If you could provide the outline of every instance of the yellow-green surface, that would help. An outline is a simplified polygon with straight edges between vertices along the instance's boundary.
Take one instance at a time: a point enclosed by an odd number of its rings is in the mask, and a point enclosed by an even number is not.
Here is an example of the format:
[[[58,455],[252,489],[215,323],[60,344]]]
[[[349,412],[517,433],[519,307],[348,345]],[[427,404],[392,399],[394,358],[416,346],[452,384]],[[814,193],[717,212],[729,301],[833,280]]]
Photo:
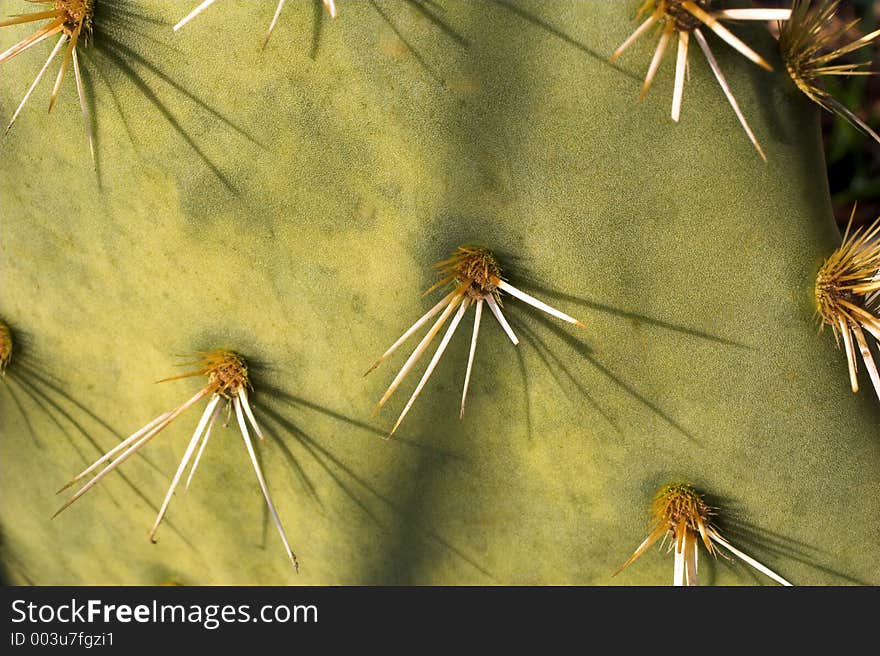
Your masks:
[[[869,389],[851,394],[844,359],[829,333],[818,334],[811,294],[816,268],[839,241],[829,208],[816,111],[781,75],[764,73],[711,36],[712,46],[771,161],[765,165],[754,152],[696,48],[680,125],[669,120],[673,65],[668,59],[645,103],[635,101],[655,40],[640,43],[614,67],[606,58],[634,28],[635,1],[378,3],[340,0],[338,21],[322,17],[319,3],[289,2],[266,50],[259,49],[276,3],[221,0],[176,35],[171,28],[193,2],[99,2],[99,28],[83,62],[97,133],[100,172],[92,172],[71,75],[51,116],[45,113],[52,73],[2,144],[2,293],[0,312],[29,342],[21,361],[58,380],[48,393],[96,442],[91,443],[49,405],[57,424],[12,382],[0,388],[2,560],[11,583],[276,584],[501,583],[668,584],[672,557],[653,550],[615,579],[611,575],[644,537],[653,490],[670,479],[686,479],[725,503],[729,539],[797,584],[880,583],[880,413]],[[218,346],[232,346],[263,366],[256,383],[256,414],[275,435],[260,448],[270,487],[302,567],[295,576],[270,523],[235,423],[215,434],[189,492],[176,497],[155,546],[146,535],[197,418],[193,410],[122,469],[140,495],[116,473],[53,521],[57,488],[102,450],[195,392],[197,380],[154,384],[175,371],[175,355]],[[584,320],[586,329],[575,329],[509,300],[506,311],[524,340],[516,350],[488,314],[481,332],[467,414],[460,422],[457,411],[471,324],[469,317],[395,440],[382,441],[415,382],[414,378],[374,420],[369,411],[407,355],[402,352],[365,380],[360,374],[432,301],[420,296],[431,281],[429,265],[465,241],[496,249],[512,281]],[[2,66],[0,109],[8,119],[51,48],[46,43]],[[708,583],[762,583],[743,566],[719,562],[705,566]],[[775,62],[773,41],[761,27],[736,29]],[[23,27],[0,30],[2,49],[28,32]],[[116,437],[72,402],[80,403],[115,429]],[[30,9],[24,2],[6,0],[2,14]]]

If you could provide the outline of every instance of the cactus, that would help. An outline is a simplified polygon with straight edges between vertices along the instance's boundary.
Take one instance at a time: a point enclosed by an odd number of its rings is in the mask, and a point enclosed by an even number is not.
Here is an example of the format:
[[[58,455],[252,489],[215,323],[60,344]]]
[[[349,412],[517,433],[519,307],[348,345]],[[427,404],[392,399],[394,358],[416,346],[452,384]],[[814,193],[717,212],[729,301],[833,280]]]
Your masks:
[[[792,586],[789,582],[728,542],[713,525],[717,510],[706,503],[702,495],[689,485],[677,483],[666,485],[655,494],[651,510],[655,522],[648,537],[641,543],[631,557],[618,571],[625,569],[662,538],[661,546],[669,541],[669,549],[674,555],[674,569],[673,582],[675,586],[699,585],[699,550],[701,541],[710,555],[730,553],[783,586]]]
[[[794,584],[878,583],[880,448],[878,399],[850,392],[846,359],[817,327],[815,275],[841,241],[831,216],[816,108],[783,71],[774,39],[759,23],[736,25],[734,30],[775,69],[765,72],[705,34],[769,161],[757,158],[705,61],[694,57],[679,123],[668,120],[674,68],[660,67],[642,104],[635,102],[656,43],[637,42],[614,64],[608,58],[634,30],[640,1],[340,1],[333,21],[319,2],[288,2],[265,49],[260,49],[276,2],[219,1],[177,33],[171,29],[192,6],[178,2],[98,0],[92,41],[79,55],[95,140],[96,170],[86,148],[74,85],[63,85],[51,116],[29,104],[1,145],[2,285],[0,315],[11,327],[16,351],[0,384],[2,561],[10,583],[226,584],[501,583],[661,584],[669,582],[669,558],[653,549],[613,577],[651,528],[646,510],[658,487],[688,480],[720,514],[712,522],[725,540]],[[369,413],[389,381],[361,373],[436,300],[420,298],[434,281],[432,266],[461,244],[481,244],[497,255],[509,283],[585,323],[575,330],[508,296],[503,312],[521,341],[515,348],[501,330],[481,330],[463,418],[458,411],[470,340],[453,340],[398,432],[388,441],[389,417]],[[267,439],[255,447],[281,521],[300,560],[298,575],[283,556],[235,422],[216,426],[187,498],[172,503],[155,545],[147,533],[192,433],[180,421],[53,521],[57,488],[145,422],[199,391],[194,379],[156,385],[183,354],[219,347],[234,349],[248,358],[253,412]],[[47,55],[40,50],[2,65],[0,112],[9,118]],[[701,583],[767,583],[747,565],[709,557],[700,562]],[[0,29],[2,49],[26,36],[27,25]],[[41,388],[52,402],[34,403],[15,380]],[[18,0],[3,0],[2,15],[23,11]]]
[[[229,416],[234,407],[237,422],[269,511],[291,564],[298,570],[298,561],[292,551],[267,487],[263,473],[255,452],[248,425],[261,440],[265,439],[251,408],[248,390],[252,388],[246,362],[241,355],[224,349],[196,354],[197,360],[189,364],[201,366],[197,370],[167,379],[162,382],[202,375],[208,376],[208,383],[190,399],[174,409],[162,414],[121,442],[72,479],[62,490],[86,480],[55,514],[53,518],[71,505],[166,428],[177,418],[206,397],[210,397],[171,483],[150,532],[150,540],[155,541],[155,536],[182,477],[189,465],[189,473],[183,490],[187,490],[224,405]],[[86,476],[96,471],[91,477]]]
[[[694,37],[742,127],[762,159],[766,160],[766,155],[748,123],[702,30],[710,30],[747,59],[767,70],[773,70],[767,61],[722,24],[733,20],[766,21],[773,20],[784,21],[790,19],[791,9],[724,9],[714,13],[711,0],[644,0],[639,11],[639,18],[648,17],[612,55],[612,63],[653,27],[661,28],[661,34],[643,85],[641,95],[642,99],[646,96],[661,63],[671,39],[677,42],[675,78],[671,116],[677,123],[680,119],[689,62],[690,36]]]
[[[451,257],[435,265],[440,279],[429,288],[425,295],[449,284],[453,288],[442,300],[420,318],[398,338],[368,370],[367,374],[376,369],[424,325],[436,317],[435,322],[415,348],[376,406],[374,414],[385,404],[429,347],[451,316],[449,325],[422,377],[389,434],[393,436],[429,379],[469,307],[474,304],[473,330],[464,380],[459,417],[464,418],[466,400],[479,334],[483,303],[487,305],[499,324],[515,347],[520,342],[501,309],[501,292],[514,297],[548,314],[571,324],[584,327],[580,321],[548,305],[511,285],[503,279],[500,265],[494,255],[482,247],[459,246]]]

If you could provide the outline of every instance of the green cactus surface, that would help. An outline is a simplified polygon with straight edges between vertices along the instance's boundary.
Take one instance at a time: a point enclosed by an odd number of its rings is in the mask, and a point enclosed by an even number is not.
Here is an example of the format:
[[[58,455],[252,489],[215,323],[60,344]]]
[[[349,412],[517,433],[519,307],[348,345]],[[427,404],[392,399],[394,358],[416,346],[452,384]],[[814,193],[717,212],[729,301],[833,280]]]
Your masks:
[[[648,532],[652,494],[670,480],[692,483],[722,510],[717,523],[732,542],[796,584],[880,584],[880,407],[866,376],[860,394],[850,392],[845,359],[829,331],[819,333],[813,290],[817,268],[840,242],[831,211],[816,109],[781,72],[774,38],[758,23],[731,28],[777,67],[768,74],[711,35],[707,37],[770,161],[764,164],[749,142],[703,58],[693,55],[680,124],[669,119],[674,61],[669,55],[644,102],[637,95],[656,42],[646,38],[613,65],[607,58],[635,28],[638,0],[572,2],[339,0],[334,21],[317,1],[287,3],[270,41],[260,50],[276,3],[221,0],[177,33],[170,28],[197,2],[98,0],[94,35],[81,60],[96,139],[97,166],[93,169],[73,79],[66,80],[52,114],[46,112],[54,71],[43,81],[1,145],[2,316],[13,328],[17,350],[0,386],[0,535],[5,581],[18,584],[670,584],[672,556],[656,549],[613,578]],[[194,408],[59,517],[49,520],[65,498],[54,491],[122,438],[195,394],[200,380],[156,381],[182,372],[179,356],[222,346],[244,354],[252,368],[254,412],[268,434],[258,448],[271,493],[301,566],[294,574],[272,525],[234,419],[215,431],[189,492],[179,491],[154,545],[147,533],[199,416]],[[493,318],[484,316],[464,419],[457,416],[474,315],[470,314],[394,439],[384,439],[421,374],[423,363],[376,417],[370,412],[416,342],[364,378],[363,371],[442,295],[421,296],[435,279],[431,266],[461,244],[480,244],[495,252],[509,281],[586,323],[572,327],[508,297],[504,309],[522,343],[514,348]],[[2,65],[0,116],[8,121],[52,47],[43,44]],[[712,584],[768,584],[742,564],[707,558],[701,575]],[[33,31],[26,25],[0,29],[0,50]],[[22,1],[3,0],[2,15],[29,10]]]

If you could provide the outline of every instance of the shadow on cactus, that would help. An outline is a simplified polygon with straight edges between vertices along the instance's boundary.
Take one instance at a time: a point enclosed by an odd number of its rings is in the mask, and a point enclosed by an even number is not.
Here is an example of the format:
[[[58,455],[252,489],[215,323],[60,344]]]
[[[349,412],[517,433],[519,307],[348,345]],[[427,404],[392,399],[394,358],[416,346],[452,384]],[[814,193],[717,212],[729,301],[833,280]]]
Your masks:
[[[172,27],[175,32],[182,28],[216,2],[216,0],[204,0],[188,14]],[[263,48],[267,44],[274,30],[286,2],[286,0],[279,0],[263,43]],[[336,18],[338,14],[334,0],[322,0],[324,7],[331,18]]]
[[[251,382],[247,365],[243,357],[232,351],[222,349],[197,353],[196,359],[186,365],[199,367],[192,371],[159,382],[163,382],[196,376],[207,376],[207,384],[181,405],[159,416],[125,439],[73,478],[59,492],[77,483],[103,465],[101,469],[64,503],[55,516],[71,505],[166,428],[178,417],[204,399],[209,399],[170,485],[150,532],[150,538],[153,540],[181,478],[192,459],[192,464],[183,489],[188,488],[222,409],[225,405],[228,420],[233,408],[239,428],[266,503],[287,555],[293,567],[298,570],[298,561],[292,551],[271,497],[251,440],[248,423],[262,441],[263,435],[250,406],[249,397]]]
[[[369,0],[369,4],[404,45],[423,69],[437,82],[441,84],[445,83],[443,77],[415,45],[412,40],[404,34],[400,26],[393,16],[375,0]],[[416,10],[448,37],[454,41],[458,46],[465,47],[469,45],[468,41],[458,32],[433,11],[426,6],[427,3],[422,0],[402,0],[406,5]],[[317,50],[316,44],[313,53]]]
[[[134,146],[143,139],[135,132],[126,114],[143,112],[143,107],[126,107],[120,101],[111,81],[111,73],[114,69],[122,73],[126,79],[161,116],[229,192],[237,193],[237,189],[227,174],[203,146],[190,135],[182,121],[163,98],[162,88],[168,90],[179,99],[183,99],[199,108],[221,125],[256,147],[265,148],[256,138],[232,119],[216,109],[204,99],[185,87],[156,55],[157,50],[173,48],[169,43],[150,38],[151,47],[145,49],[145,39],[139,37],[146,26],[156,24],[156,20],[114,0],[102,3],[95,19],[95,35],[92,47],[89,51],[90,61],[97,77],[103,81],[126,128],[130,142]]]
[[[688,67],[688,56],[691,34],[695,38],[720,86],[747,136],[763,160],[767,160],[765,153],[740,107],[724,74],[719,65],[701,28],[707,28],[749,60],[769,71],[773,69],[765,59],[724,26],[721,21],[749,20],[753,21],[787,20],[792,10],[768,9],[727,9],[713,12],[713,0],[645,0],[638,12],[640,18],[648,16],[622,45],[612,54],[611,61],[615,61],[631,46],[655,26],[662,28],[660,38],[646,75],[640,98],[645,97],[655,77],[671,40],[676,39],[678,44],[671,114],[673,120],[677,123],[680,119]]]
[[[183,492],[187,492],[225,404],[228,416],[233,413],[264,496],[269,519],[278,532],[291,562],[298,570],[298,561],[290,548],[277,511],[271,500],[261,464],[250,437],[252,429],[262,441],[264,433],[252,411],[249,391],[253,372],[241,356],[231,351],[202,352],[192,365],[198,365],[198,369],[159,382],[204,375],[208,377],[208,384],[180,406],[162,414],[108,451],[71,480],[61,491],[93,475],[58,511],[56,515],[72,504],[160,433],[181,415],[204,399],[209,399],[176,471],[151,529],[150,536],[154,541],[158,527],[164,519],[174,493],[183,481]],[[372,503],[378,502],[395,512],[401,511],[391,498],[383,493],[287,414],[286,409],[295,409],[298,415],[305,409],[331,417],[349,428],[353,427],[374,435],[384,435],[381,431],[338,412],[275,388],[260,386],[263,402],[260,411],[269,426],[266,432],[293,470],[306,492],[319,506],[323,505],[302,461],[282,434],[292,436],[307,457],[313,460],[360,510],[380,527],[385,525]],[[424,537],[485,574],[479,564],[432,529],[423,526]],[[402,439],[403,447],[432,450],[444,458],[456,458],[451,454]]]
[[[563,292],[536,281],[530,273],[517,271],[517,284],[542,296],[557,299],[620,318],[634,321],[641,325],[682,335],[687,338],[696,338],[727,347],[750,349],[746,344],[687,326],[596,301],[585,297]],[[601,361],[590,346],[542,316],[536,316],[535,320],[576,353],[576,357],[586,360],[606,379],[692,441],[698,441],[695,435],[678,420]],[[568,393],[570,386],[562,382],[560,374],[568,380],[597,412],[619,433],[621,433],[616,416],[596,401],[585,383],[572,372],[565,359],[556,353],[541,336],[519,320],[513,319],[518,331],[533,347],[549,373],[564,392]],[[524,374],[524,382],[528,379]]]
[[[648,536],[616,573],[628,567],[662,538],[661,549],[669,539],[668,551],[674,551],[673,586],[699,586],[699,543],[701,542],[710,555],[720,554],[727,558],[725,551],[782,585],[791,586],[788,581],[729,542],[717,529],[714,518],[718,511],[707,503],[701,494],[688,484],[669,484],[661,488],[655,496],[651,509],[653,524]]]
[[[273,387],[261,385],[261,412],[268,425],[266,432],[273,440],[309,495],[320,507],[324,506],[300,459],[282,435],[294,438],[292,444],[298,444],[304,451],[335,483],[350,500],[380,529],[387,531],[389,526],[382,516],[382,508],[391,512],[398,521],[409,522],[421,538],[491,579],[491,573],[472,556],[418,518],[408,518],[406,509],[389,494],[381,490],[354,467],[346,462],[306,428],[307,420],[302,414],[310,412],[327,417],[339,423],[342,434],[336,434],[337,438],[351,440],[358,432],[373,437],[386,437],[387,433],[333,409]],[[395,443],[419,453],[430,453],[438,461],[461,460],[461,456],[433,446],[423,444],[397,435]]]
[[[835,559],[833,554],[824,553],[814,546],[806,542],[796,540],[778,531],[758,526],[748,520],[744,512],[734,500],[707,494],[703,498],[711,508],[723,508],[723,515],[714,515],[713,520],[718,532],[750,553],[759,553],[773,558],[778,561],[789,561],[803,563],[813,570],[823,572],[843,582],[859,585],[871,585],[865,581],[826,563]],[[743,571],[754,579],[754,585],[763,585],[767,580],[751,567],[743,567],[740,561],[727,558],[721,558],[714,561],[727,568]]]
[[[613,415],[610,409],[605,407],[597,401],[584,382],[578,379],[566,362],[552,350],[546,342],[529,327],[519,320],[511,319],[518,334],[522,335],[523,341],[527,342],[562,392],[572,399],[572,387],[612,426],[617,433],[622,434],[617,418]],[[522,350],[517,349],[517,355],[522,375],[523,391],[525,400],[526,422],[529,437],[532,438],[533,428],[530,414],[531,400],[529,381],[531,380]],[[586,350],[590,349],[587,345],[579,343]],[[567,385],[563,380],[563,376],[569,381]]]
[[[39,417],[49,421],[75,452],[80,461],[87,463],[93,458],[83,450],[81,442],[85,441],[92,452],[102,453],[105,449],[94,436],[95,428],[116,438],[117,432],[81,401],[65,391],[62,382],[49,373],[33,355],[29,337],[0,320],[0,354],[4,362],[0,380],[7,396],[18,412],[38,449],[45,449],[46,445],[40,436],[42,432],[34,424]],[[133,493],[155,511],[159,510],[133,481],[124,474],[120,477]],[[125,506],[111,492],[110,499],[119,509]],[[141,455],[142,460],[155,470],[160,471],[154,463]],[[180,533],[172,524],[171,529],[180,537]]]
[[[146,28],[163,22],[119,0],[58,0],[52,12],[38,12],[0,22],[0,27],[19,24],[25,21],[51,20],[45,26],[0,55],[1,64],[58,32],[62,33],[60,40],[24,97],[9,123],[7,131],[11,128],[42,77],[64,45],[68,45],[50,102],[51,111],[70,59],[73,64],[90,152],[100,179],[100,145],[97,141],[99,114],[92,91],[99,80],[105,86],[115,108],[122,119],[133,147],[145,139],[147,135],[138,135],[129,115],[138,115],[144,108],[126,106],[119,99],[119,90],[114,88],[120,78],[114,72],[121,72],[172,128],[229,192],[237,194],[238,190],[229,175],[200,142],[190,135],[184,122],[163,98],[163,88],[197,106],[223,125],[258,148],[266,147],[236,122],[213,107],[209,102],[185,87],[156,53],[173,47],[170,42],[156,39]],[[438,82],[444,81],[426,58],[403,33],[391,14],[375,3],[370,4],[403,42],[419,64]],[[418,0],[401,0],[406,5],[412,7],[460,45],[467,45],[466,40],[438,15]],[[312,55],[316,56],[320,24],[317,20]],[[176,26],[180,27],[213,2],[197,6],[198,11]],[[283,7],[282,0],[271,25],[273,30]]]
[[[491,3],[516,15],[528,22],[581,51],[597,61],[604,63],[608,63],[607,58],[597,52],[588,45],[580,41],[551,24],[541,17],[507,0],[490,0]],[[625,75],[634,79],[638,79],[636,76],[615,66],[615,69]]]
[[[159,23],[156,19],[132,9],[129,4],[116,0],[103,0],[99,3],[89,0],[58,0],[57,5],[75,5],[84,8],[78,13],[65,9],[65,14],[4,53],[2,63],[45,39],[49,35],[62,31],[61,38],[10,121],[9,128],[17,120],[23,107],[57,53],[67,42],[68,46],[50,103],[51,110],[67,66],[68,58],[72,61],[92,158],[100,180],[99,107],[95,106],[94,87],[99,80],[106,87],[115,108],[124,123],[128,137],[133,146],[148,139],[148,135],[139,135],[129,119],[129,115],[142,115],[146,109],[142,106],[126,106],[120,101],[117,86],[120,79],[128,80],[181,138],[228,191],[235,193],[234,184],[221,167],[188,132],[184,124],[163,98],[161,86],[200,108],[218,122],[254,146],[263,147],[252,135],[182,84],[155,53],[172,46],[147,35],[146,27]],[[78,28],[68,16],[82,16]],[[52,12],[39,12],[32,15],[42,17],[58,11]],[[90,38],[74,38],[78,30]],[[11,25],[22,20],[13,19],[0,24]],[[121,79],[116,72],[124,74]]]
[[[45,63],[39,71],[8,124],[6,132],[10,130],[34,90],[61,50],[66,47],[53,88],[49,104],[49,113],[54,106],[66,73],[72,62],[76,85],[91,156],[95,160],[94,140],[92,133],[92,125],[86,100],[78,53],[78,43],[87,46],[92,35],[95,7],[95,0],[52,0],[52,9],[23,14],[0,22],[0,28],[20,24],[45,21],[37,30],[0,54],[0,64],[5,63],[34,46],[60,33],[61,35]]]
[[[742,498],[751,521],[774,530],[751,542],[731,528],[729,504],[702,499],[726,517],[705,514],[723,541],[800,584],[827,584],[832,577],[809,562],[818,556],[854,578],[876,578],[878,448],[875,403],[844,388],[843,359],[812,321],[814,278],[839,239],[828,215],[816,111],[792,87],[787,90],[723,44],[725,73],[756,85],[738,98],[757,135],[800,135],[772,143],[773,166],[758,167],[733,116],[708,66],[692,65],[690,131],[645,112],[622,112],[634,98],[632,78],[574,46],[578,38],[609,55],[634,28],[625,4],[599,1],[568,6],[555,32],[558,10],[538,0],[501,5],[446,0],[442,17],[466,27],[471,46],[459,50],[436,34],[433,55],[462,76],[444,89],[421,78],[412,58],[390,63],[369,50],[376,37],[393,57],[407,52],[368,4],[338,3],[342,16],[333,25],[334,52],[313,66],[280,36],[296,28],[281,16],[271,48],[289,47],[292,67],[256,55],[276,0],[263,20],[243,2],[226,4],[236,21],[225,21],[219,3],[175,38],[167,21],[132,17],[124,5],[103,15],[113,42],[84,51],[83,85],[102,113],[96,132],[107,185],[95,194],[91,167],[68,166],[83,151],[80,127],[55,134],[52,151],[28,158],[40,145],[40,130],[10,144],[0,182],[10,199],[4,230],[7,304],[28,310],[54,373],[88,406],[100,402],[114,426],[130,422],[132,405],[148,412],[129,431],[162,411],[149,400],[190,383],[154,386],[137,359],[184,326],[246,326],[254,338],[201,339],[200,343],[232,343],[289,365],[247,398],[268,444],[253,449],[284,523],[306,537],[304,584],[468,584],[473,582],[603,584],[651,530],[620,531],[641,517],[640,481],[689,480]],[[92,494],[60,523],[49,524],[45,495],[49,465],[81,470],[109,449],[93,449],[51,403],[42,405],[83,451],[83,466],[32,399],[13,381],[22,362],[13,331],[13,353],[0,394],[11,475],[7,477],[3,553],[9,576],[41,583],[277,583],[294,574],[280,551],[271,511],[258,491],[248,448],[215,449],[220,438],[242,440],[236,415],[228,433],[217,426],[199,465],[203,490],[168,515],[199,536],[198,550],[133,538],[142,504],[120,504],[120,514]],[[477,335],[481,352],[472,357],[473,326],[443,353],[427,393],[390,442],[350,408],[369,408],[385,390],[372,390],[350,368],[369,352],[377,354],[456,285],[420,303],[426,256],[476,238],[537,258],[535,284],[516,277],[515,260],[501,257],[510,286],[589,322],[582,332],[510,295],[501,312],[521,347],[511,348],[504,326]],[[741,583],[722,560],[706,559],[700,528],[691,531],[678,559],[678,582]],[[272,150],[259,155],[220,116],[238,116],[249,127],[272,115]],[[666,559],[646,552],[616,582],[664,584]],[[160,492],[164,495],[198,420],[192,415],[188,434],[141,453],[176,456]],[[103,429],[37,379],[31,380],[104,446]],[[182,140],[183,132],[222,175],[247,188],[234,200]],[[241,66],[218,73],[214,38],[232,41]],[[106,159],[127,131],[143,158]],[[13,390],[47,449],[35,447],[6,387]],[[428,318],[418,338],[447,310],[434,347],[465,300]],[[490,312],[487,285],[477,284],[467,302]],[[154,472],[131,464],[119,467],[144,487]],[[100,487],[124,501],[136,500],[109,476]],[[407,8],[404,34],[431,32]],[[184,93],[188,88],[216,102],[217,116]],[[128,126],[105,110],[116,92]],[[504,289],[478,268],[461,276]],[[160,5],[182,15],[198,3]],[[375,3],[395,18],[403,3]],[[238,79],[240,94],[215,91]],[[46,188],[87,190],[78,194],[42,193]],[[267,554],[253,550],[262,527]],[[225,491],[243,506],[216,503]],[[192,465],[204,442],[189,446]],[[700,25],[717,55],[716,36]],[[464,396],[468,418],[458,421]]]
[[[531,275],[517,270],[517,279],[526,289],[533,290],[537,293],[577,305],[582,306],[590,310],[600,312],[636,322],[645,326],[678,333],[687,337],[694,337],[727,346],[731,346],[739,348],[749,348],[747,344],[725,337],[667,320],[661,319],[642,313],[618,307],[583,296],[567,293],[542,284]]]
[[[389,12],[374,0],[369,0],[369,4],[413,55],[417,62],[436,80],[442,83],[443,79],[420,51],[416,48],[411,39],[407,38],[398,23]],[[467,40],[450,25],[428,5],[433,4],[424,0],[400,0],[402,4],[413,9],[461,46],[467,46]],[[319,47],[323,14],[335,19],[338,15],[335,0],[314,0],[316,11],[312,44],[311,57],[316,58]],[[174,26],[173,30],[177,32],[216,2],[216,0],[204,0]],[[285,8],[286,0],[279,0],[266,35],[262,43],[262,48],[265,49]]]
[[[22,581],[25,585],[32,586],[37,584],[27,567],[16,555],[14,549],[10,548],[4,532],[0,528],[0,585],[7,586],[21,585]]]
[[[603,362],[594,354],[588,345],[540,315],[534,318],[567,346],[579,357],[585,360],[605,378],[623,391],[627,396],[636,401],[692,442],[698,442],[697,437],[685,425]],[[547,355],[548,359],[553,361],[582,392],[586,390],[584,384],[577,381],[573,375],[565,368],[563,360],[552,355],[553,351],[547,345],[536,333],[527,330],[530,339],[541,347]],[[615,429],[619,431],[616,419],[588,396],[590,402]]]
[[[475,309],[474,321],[468,361],[465,373],[459,417],[463,418],[483,309],[485,303],[514,346],[520,342],[502,312],[501,291],[565,322],[583,327],[580,321],[550,306],[513,286],[502,277],[502,270],[495,256],[484,247],[460,246],[451,257],[436,264],[435,268],[440,279],[426,291],[424,295],[451,285],[453,290],[420,318],[397,339],[367,371],[366,376],[378,367],[412,336],[439,314],[437,319],[407,360],[374,409],[374,415],[385,404],[425,352],[451,316],[452,320],[418,384],[390,432],[389,437],[395,433],[432,374],[467,310],[473,305]]]

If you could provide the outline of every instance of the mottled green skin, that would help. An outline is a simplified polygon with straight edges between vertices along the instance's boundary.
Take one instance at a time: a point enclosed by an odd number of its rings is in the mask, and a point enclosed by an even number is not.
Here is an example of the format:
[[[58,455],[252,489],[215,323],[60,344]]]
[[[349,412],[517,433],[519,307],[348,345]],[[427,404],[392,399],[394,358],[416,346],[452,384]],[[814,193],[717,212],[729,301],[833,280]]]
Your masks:
[[[275,5],[222,0],[176,35],[170,30],[188,3],[128,2],[160,23],[105,15],[100,21],[123,46],[150,56],[164,74],[252,136],[252,141],[135,62],[142,86],[94,49],[85,61],[97,128],[100,174],[91,171],[73,85],[69,80],[51,117],[45,115],[46,81],[1,147],[3,297],[0,313],[29,337],[32,357],[122,437],[195,392],[197,380],[153,384],[176,371],[174,355],[227,345],[266,365],[255,395],[257,417],[273,407],[339,460],[327,473],[292,432],[277,432],[311,479],[320,504],[311,497],[276,441],[260,446],[271,490],[303,568],[295,576],[284,557],[234,425],[216,432],[190,492],[176,498],[155,546],[146,537],[155,512],[115,474],[54,521],[57,488],[84,465],[70,439],[91,459],[99,454],[80,434],[69,439],[32,404],[24,403],[40,448],[5,389],[0,389],[3,559],[9,581],[49,584],[228,584],[497,583],[666,584],[672,580],[672,557],[652,550],[617,578],[611,576],[647,533],[647,508],[658,485],[685,479],[732,507],[743,522],[777,534],[781,552],[731,529],[729,538],[797,584],[880,583],[880,412],[866,379],[860,395],[849,392],[845,361],[829,332],[818,334],[811,293],[817,266],[839,241],[831,217],[815,110],[780,73],[768,75],[713,38],[716,53],[771,162],[757,157],[696,49],[680,125],[669,121],[673,60],[668,59],[645,103],[635,102],[654,39],[637,45],[614,67],[606,58],[634,28],[634,2],[498,3],[444,1],[441,15],[458,40],[402,1],[381,2],[430,72],[367,2],[339,2],[339,20],[322,19],[315,53],[315,7],[290,2],[266,51],[259,48]],[[431,280],[429,265],[461,243],[479,243],[496,250],[511,278],[587,323],[585,330],[548,320],[513,300],[505,307],[525,339],[516,350],[489,316],[481,333],[466,418],[457,415],[471,322],[469,317],[396,439],[383,442],[415,379],[373,420],[369,412],[407,354],[402,353],[364,380],[361,373],[432,301],[420,296]],[[160,502],[198,416],[194,410],[144,450],[158,470],[137,457],[123,468],[154,507]],[[2,115],[8,118],[50,49],[46,44],[2,67]],[[741,566],[706,561],[705,579],[720,584],[766,583]],[[262,382],[373,428],[363,428],[307,407],[280,404],[260,391]],[[774,61],[772,39],[755,26],[737,29]],[[103,449],[118,440],[73,409]],[[231,192],[185,140],[184,133],[227,178]],[[570,297],[555,296],[523,282],[526,277]],[[26,29],[0,31],[3,48]],[[3,14],[20,10],[22,2],[5,1]]]

